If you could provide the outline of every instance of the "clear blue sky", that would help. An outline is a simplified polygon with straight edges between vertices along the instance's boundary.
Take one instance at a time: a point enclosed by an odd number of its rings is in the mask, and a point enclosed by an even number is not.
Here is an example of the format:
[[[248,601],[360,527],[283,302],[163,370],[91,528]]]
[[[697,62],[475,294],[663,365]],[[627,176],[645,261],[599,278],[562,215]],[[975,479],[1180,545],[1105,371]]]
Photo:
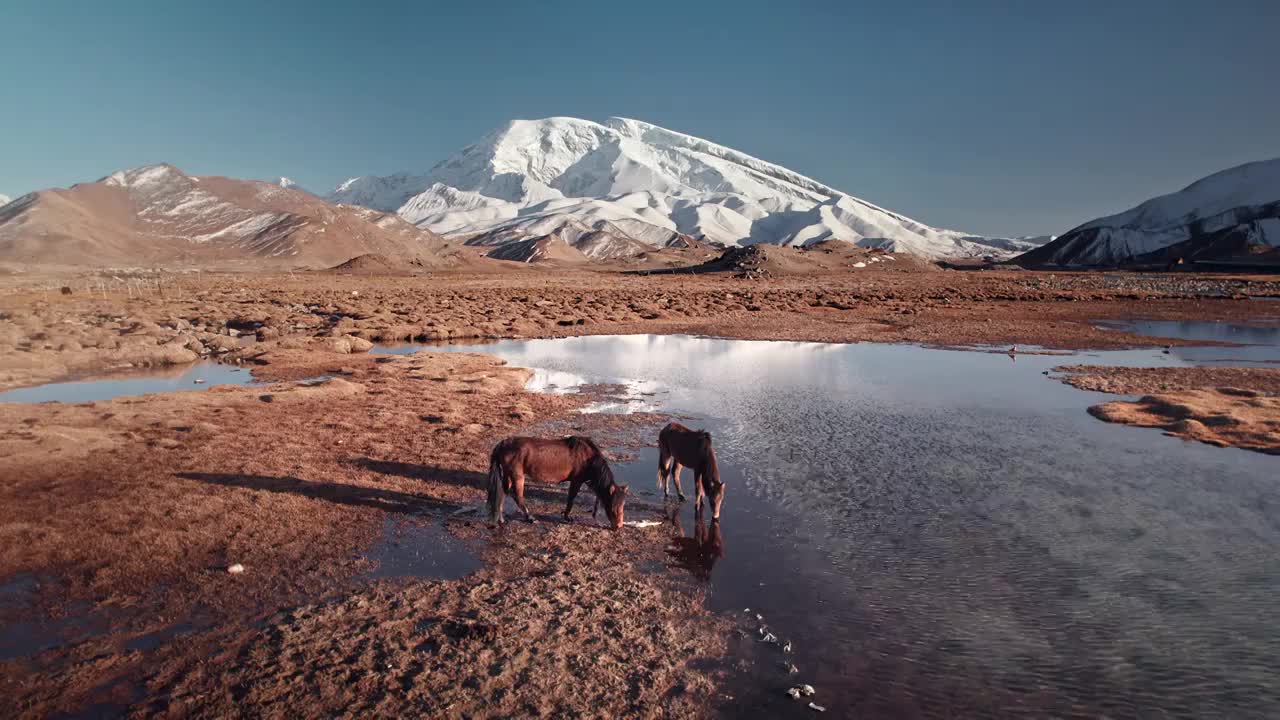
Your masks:
[[[627,116],[701,136],[775,162],[931,224],[989,234],[1055,233],[1235,164],[1280,155],[1280,2],[1145,0],[893,2],[467,2],[84,2],[5,0],[0,12],[0,192],[11,194],[99,178],[116,169],[165,160],[193,173],[262,178],[286,175],[319,192],[352,175],[424,169],[512,118]]]

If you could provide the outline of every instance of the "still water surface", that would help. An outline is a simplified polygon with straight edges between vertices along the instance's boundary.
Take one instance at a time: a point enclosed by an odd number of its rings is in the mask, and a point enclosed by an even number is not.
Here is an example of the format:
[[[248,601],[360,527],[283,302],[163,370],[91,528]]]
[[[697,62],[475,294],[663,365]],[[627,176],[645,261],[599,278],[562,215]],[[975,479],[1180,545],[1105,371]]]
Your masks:
[[[491,353],[565,382],[624,382],[647,389],[665,411],[693,414],[713,433],[729,490],[720,527],[698,526],[689,502],[670,511],[680,522],[671,541],[672,566],[690,569],[695,582],[707,582],[710,607],[752,619],[758,611],[771,631],[793,642],[796,676],[781,670],[782,653],[763,647],[730,713],[772,717],[813,713],[781,692],[800,681],[819,689],[814,699],[839,717],[1280,717],[1280,494],[1277,458],[1170,439],[1153,430],[1105,424],[1085,414],[1086,406],[1115,397],[1078,391],[1041,374],[1058,364],[1179,365],[1186,361],[1154,350],[1092,353],[1078,357],[1008,356],[892,345],[730,341],[682,336],[605,336],[446,347]],[[618,470],[641,496],[655,501],[655,450]]]

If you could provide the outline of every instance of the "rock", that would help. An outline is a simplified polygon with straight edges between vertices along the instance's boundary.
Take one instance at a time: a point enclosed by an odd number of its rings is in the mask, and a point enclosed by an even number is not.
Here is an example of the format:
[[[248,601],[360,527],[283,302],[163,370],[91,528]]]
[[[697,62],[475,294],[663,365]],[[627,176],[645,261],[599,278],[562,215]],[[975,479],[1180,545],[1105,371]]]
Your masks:
[[[274,327],[262,327],[257,330],[256,335],[258,342],[276,339],[280,336],[280,331]]]
[[[204,345],[216,354],[220,354],[232,351],[240,348],[239,343],[229,336],[216,334],[209,334],[204,340]]]
[[[321,345],[328,351],[341,354],[351,354],[352,348],[348,335],[341,337],[325,338]]]
[[[812,696],[816,694],[816,690],[812,685],[805,684],[800,687],[801,693],[807,697]]]
[[[809,708],[817,712],[826,712],[826,707],[818,705],[816,703],[810,702],[808,705]]]
[[[371,342],[363,338],[349,335],[344,338],[349,342],[351,353],[364,353],[370,351],[375,345]]]
[[[237,563],[231,565],[226,568],[227,572],[231,574],[240,574],[245,572],[245,567],[241,564]]]
[[[786,691],[791,698],[798,701],[801,697],[801,692],[799,688],[793,687]]]

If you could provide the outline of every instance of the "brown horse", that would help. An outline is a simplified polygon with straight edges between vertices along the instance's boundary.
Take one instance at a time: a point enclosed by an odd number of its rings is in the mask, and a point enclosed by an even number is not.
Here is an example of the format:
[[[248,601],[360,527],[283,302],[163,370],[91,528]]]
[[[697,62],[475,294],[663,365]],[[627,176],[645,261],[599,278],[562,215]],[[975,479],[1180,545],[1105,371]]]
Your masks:
[[[720,478],[710,433],[701,430],[695,431],[675,422],[665,425],[659,435],[658,485],[667,497],[669,480],[674,477],[677,494],[680,500],[685,500],[679,479],[682,466],[691,468],[695,475],[696,503],[700,508],[705,497],[714,519],[718,521],[725,488]]]
[[[493,522],[500,525],[504,522],[503,509],[506,492],[513,493],[516,504],[529,522],[536,522],[524,503],[524,486],[526,477],[542,483],[569,482],[568,502],[563,516],[567,522],[576,496],[583,484],[588,485],[597,495],[596,510],[602,502],[614,530],[622,526],[627,487],[616,483],[611,469],[602,452],[590,438],[574,436],[561,439],[548,439],[525,437],[513,437],[500,441],[492,450],[488,481],[488,505]]]

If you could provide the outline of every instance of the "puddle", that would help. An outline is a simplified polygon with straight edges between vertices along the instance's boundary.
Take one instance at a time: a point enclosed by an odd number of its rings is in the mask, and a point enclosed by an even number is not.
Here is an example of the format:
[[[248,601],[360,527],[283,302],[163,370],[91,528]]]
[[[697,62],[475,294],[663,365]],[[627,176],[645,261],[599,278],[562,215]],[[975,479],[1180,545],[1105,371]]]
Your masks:
[[[1231,362],[1259,363],[1280,362],[1280,326],[1264,326],[1212,321],[1133,320],[1129,321],[1108,321],[1096,323],[1099,328],[1123,331],[1155,338],[1175,338],[1189,341],[1238,343],[1242,347],[1174,347],[1169,349],[1169,353],[1185,360],[1203,364],[1219,364]]]
[[[556,340],[512,341],[449,350],[484,350],[516,364],[578,375],[593,383],[646,383],[663,389],[662,409],[698,417],[713,434],[728,492],[718,535],[697,526],[691,501],[675,508],[680,527],[627,531],[671,534],[669,568],[707,586],[709,607],[739,616],[747,606],[763,615],[771,631],[794,644],[795,676],[785,673],[780,647],[749,640],[760,656],[736,688],[730,716],[811,717],[812,711],[782,694],[790,686],[806,682],[819,690],[813,699],[836,716],[895,717],[1056,716],[1268,717],[1280,712],[1280,634],[1272,630],[1280,607],[1280,493],[1274,457],[1173,440],[1154,430],[1099,423],[1084,409],[1110,396],[1076,390],[1041,374],[1059,364],[1184,365],[1188,360],[1152,349],[1059,356],[1006,355],[893,345],[731,341],[679,336],[597,336]],[[656,449],[614,470],[638,498],[662,505],[655,481]],[[692,499],[692,477],[685,471],[683,488]]]
[[[109,400],[115,398],[187,390],[199,390],[219,385],[247,385],[254,382],[249,370],[214,362],[202,362],[180,367],[156,368],[124,374],[114,374],[103,378],[50,383],[0,392],[0,402],[17,402],[24,403],[57,402],[73,403]]]
[[[661,393],[660,386],[651,381],[623,380],[616,383],[621,391],[578,409],[582,413],[622,414],[655,411],[660,405],[654,398]],[[525,385],[527,391],[554,394],[575,394],[581,392],[584,386],[596,384],[584,375],[555,368],[542,367],[527,363],[518,363],[520,367],[531,370],[534,374]],[[439,352],[488,352],[500,345],[509,347],[520,342],[498,340],[464,345],[442,342],[393,344],[376,345],[370,354],[389,355],[406,355],[427,349]]]
[[[388,518],[384,520],[382,538],[365,554],[366,558],[376,563],[376,567],[368,574],[371,579],[397,578],[453,580],[463,577],[480,568],[482,563],[475,553],[462,541],[451,535],[438,520]]]

